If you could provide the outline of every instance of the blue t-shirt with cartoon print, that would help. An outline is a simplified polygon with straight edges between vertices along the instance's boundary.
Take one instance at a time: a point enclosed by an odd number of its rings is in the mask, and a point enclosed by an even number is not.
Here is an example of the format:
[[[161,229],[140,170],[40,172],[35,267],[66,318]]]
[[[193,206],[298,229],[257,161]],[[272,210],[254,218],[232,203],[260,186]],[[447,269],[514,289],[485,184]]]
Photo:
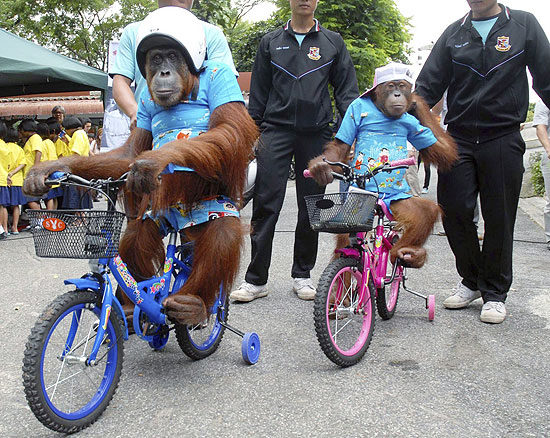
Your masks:
[[[419,151],[434,144],[437,140],[430,129],[425,127],[413,116],[407,113],[397,119],[386,117],[375,105],[369,96],[358,98],[351,103],[347,110],[335,138],[351,146],[355,142],[355,150],[352,164],[356,172],[365,174],[368,168],[374,168],[384,163],[407,158],[407,140]],[[378,191],[388,207],[391,201],[411,197],[407,193],[410,189],[405,179],[405,169],[398,169],[389,173],[381,172],[367,182],[365,189],[374,192]]]
[[[148,89],[143,90],[138,102],[137,127],[145,129],[151,132],[153,136],[153,149],[157,149],[171,140],[193,138],[208,130],[210,115],[217,107],[230,102],[244,102],[237,80],[232,71],[226,64],[212,61],[205,61],[203,65],[204,69],[199,76],[199,89],[196,100],[189,99],[169,108],[162,107],[153,101]]]
[[[211,113],[218,107],[224,104],[232,102],[244,102],[236,77],[229,67],[224,64],[212,61],[205,61],[203,65],[204,69],[199,76],[199,90],[195,100],[189,99],[169,108],[162,107],[153,101],[148,89],[144,90],[138,102],[137,127],[145,129],[151,132],[153,136],[153,149],[158,149],[168,142],[178,139],[187,139],[195,137],[208,130]],[[239,216],[238,209],[236,202],[224,196],[220,196],[209,199],[205,199],[195,204],[189,213],[184,205],[178,204],[173,206],[159,215],[149,213],[145,215],[156,221],[162,231],[165,235],[169,230],[163,225],[163,221],[167,221],[174,229],[178,230],[225,216]],[[187,167],[169,164],[164,173],[172,173],[176,171],[194,171]]]

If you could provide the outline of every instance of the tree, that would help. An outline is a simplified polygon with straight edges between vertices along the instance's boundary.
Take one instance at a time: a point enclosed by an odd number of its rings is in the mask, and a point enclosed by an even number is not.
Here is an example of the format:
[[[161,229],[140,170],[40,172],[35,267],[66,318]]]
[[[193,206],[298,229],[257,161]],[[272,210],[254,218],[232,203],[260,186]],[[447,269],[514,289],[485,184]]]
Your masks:
[[[400,13],[395,4],[394,0],[341,0],[337,1],[320,3],[315,16],[323,26],[341,34],[353,60],[356,70],[360,90],[368,87],[372,82],[375,68],[385,64],[391,60],[407,63],[407,51],[404,45],[410,41],[410,35],[407,29],[410,21]],[[275,0],[280,9],[275,14],[281,20],[287,20],[290,16],[290,9],[288,0]]]
[[[0,5],[0,27],[52,50],[100,69],[105,70],[107,61],[109,41],[118,39],[124,27],[131,22],[141,20],[152,10],[156,8],[157,4],[155,0],[89,0],[85,2],[78,0],[65,0],[61,3],[57,0],[1,0]]]
[[[251,71],[259,44],[261,39],[266,33],[275,29],[283,25],[283,21],[276,17],[273,17],[267,20],[251,23],[241,21],[234,29],[225,32],[231,49],[235,65],[238,71]]]

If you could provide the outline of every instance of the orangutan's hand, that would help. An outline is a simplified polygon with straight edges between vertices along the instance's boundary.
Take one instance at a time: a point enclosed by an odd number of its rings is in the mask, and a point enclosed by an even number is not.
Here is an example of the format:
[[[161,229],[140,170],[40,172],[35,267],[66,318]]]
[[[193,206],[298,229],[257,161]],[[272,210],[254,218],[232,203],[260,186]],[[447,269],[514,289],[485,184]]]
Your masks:
[[[155,161],[148,159],[140,159],[132,163],[128,176],[126,186],[128,190],[137,195],[149,194],[156,190],[159,186],[160,182],[158,177],[161,171],[158,165]]]

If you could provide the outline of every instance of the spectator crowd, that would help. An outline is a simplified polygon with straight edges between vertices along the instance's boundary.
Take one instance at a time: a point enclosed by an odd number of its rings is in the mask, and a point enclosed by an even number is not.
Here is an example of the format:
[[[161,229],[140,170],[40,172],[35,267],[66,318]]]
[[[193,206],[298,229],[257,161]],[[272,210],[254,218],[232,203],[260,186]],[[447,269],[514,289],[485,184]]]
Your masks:
[[[33,166],[43,161],[50,161],[76,154],[82,157],[100,153],[102,129],[92,124],[91,120],[68,115],[62,106],[56,105],[52,110],[52,117],[42,121],[29,118],[7,122],[0,119],[0,240],[4,240],[10,235],[16,235],[29,228],[23,212],[27,209],[62,209],[91,208],[94,200],[90,193],[79,191],[73,188],[64,189],[60,187],[54,187],[42,197],[35,198],[24,195],[22,188],[25,177]]]

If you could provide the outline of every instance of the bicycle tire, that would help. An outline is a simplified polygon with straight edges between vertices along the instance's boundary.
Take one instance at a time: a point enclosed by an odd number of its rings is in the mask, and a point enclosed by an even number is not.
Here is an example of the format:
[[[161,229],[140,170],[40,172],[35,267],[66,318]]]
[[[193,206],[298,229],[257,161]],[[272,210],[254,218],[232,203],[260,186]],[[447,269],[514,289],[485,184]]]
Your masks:
[[[224,309],[221,314],[222,321],[226,323],[229,309],[229,297],[221,288],[218,296],[215,313],[211,311],[206,325],[200,324],[192,326],[187,325],[175,324],[176,339],[183,353],[193,360],[201,360],[213,354],[217,349],[224,335],[225,328],[220,322],[217,315],[217,306],[223,303]]]
[[[379,316],[384,320],[389,320],[394,316],[397,306],[401,284],[403,271],[402,267],[398,265],[395,280],[389,285],[385,285],[381,288],[377,288],[376,303]],[[394,264],[391,263],[390,256],[391,255],[387,254],[387,261],[386,276],[390,276],[393,271]],[[392,245],[395,245],[399,239],[399,236],[395,235],[392,240]],[[389,286],[389,294],[386,293],[386,286]]]
[[[78,290],[65,293],[54,300],[39,317],[29,336],[24,354],[23,365],[23,381],[25,395],[30,408],[39,421],[52,430],[64,433],[75,433],[89,426],[97,420],[109,404],[116,391],[120,378],[123,359],[123,337],[120,317],[115,311],[111,312],[106,329],[104,341],[97,356],[98,366],[89,366],[77,360],[88,355],[92,348],[101,309],[101,296],[95,292]],[[74,383],[68,383],[80,377],[86,382],[86,386],[78,386],[76,392]],[[62,397],[65,390],[69,391],[70,400],[68,404],[58,398],[60,392]],[[49,369],[50,365],[56,365],[50,378]],[[97,388],[89,383],[97,379]],[[97,371],[104,367],[103,373]],[[66,329],[66,335],[60,333]],[[68,345],[71,351],[65,351]]]
[[[374,286],[370,278],[367,290],[368,296],[368,301],[364,308],[364,315],[353,314],[359,298],[357,289],[361,283],[361,268],[360,261],[352,258],[340,258],[331,262],[325,269],[320,278],[314,304],[314,317],[316,333],[321,349],[330,360],[341,367],[351,366],[359,362],[364,355],[370,344],[374,330],[375,322],[374,295]],[[342,334],[338,340],[339,333],[349,325],[351,334]],[[331,292],[336,292],[340,286],[344,287],[339,297]],[[341,321],[343,326],[338,331],[338,325]],[[342,307],[342,315],[338,312]]]

